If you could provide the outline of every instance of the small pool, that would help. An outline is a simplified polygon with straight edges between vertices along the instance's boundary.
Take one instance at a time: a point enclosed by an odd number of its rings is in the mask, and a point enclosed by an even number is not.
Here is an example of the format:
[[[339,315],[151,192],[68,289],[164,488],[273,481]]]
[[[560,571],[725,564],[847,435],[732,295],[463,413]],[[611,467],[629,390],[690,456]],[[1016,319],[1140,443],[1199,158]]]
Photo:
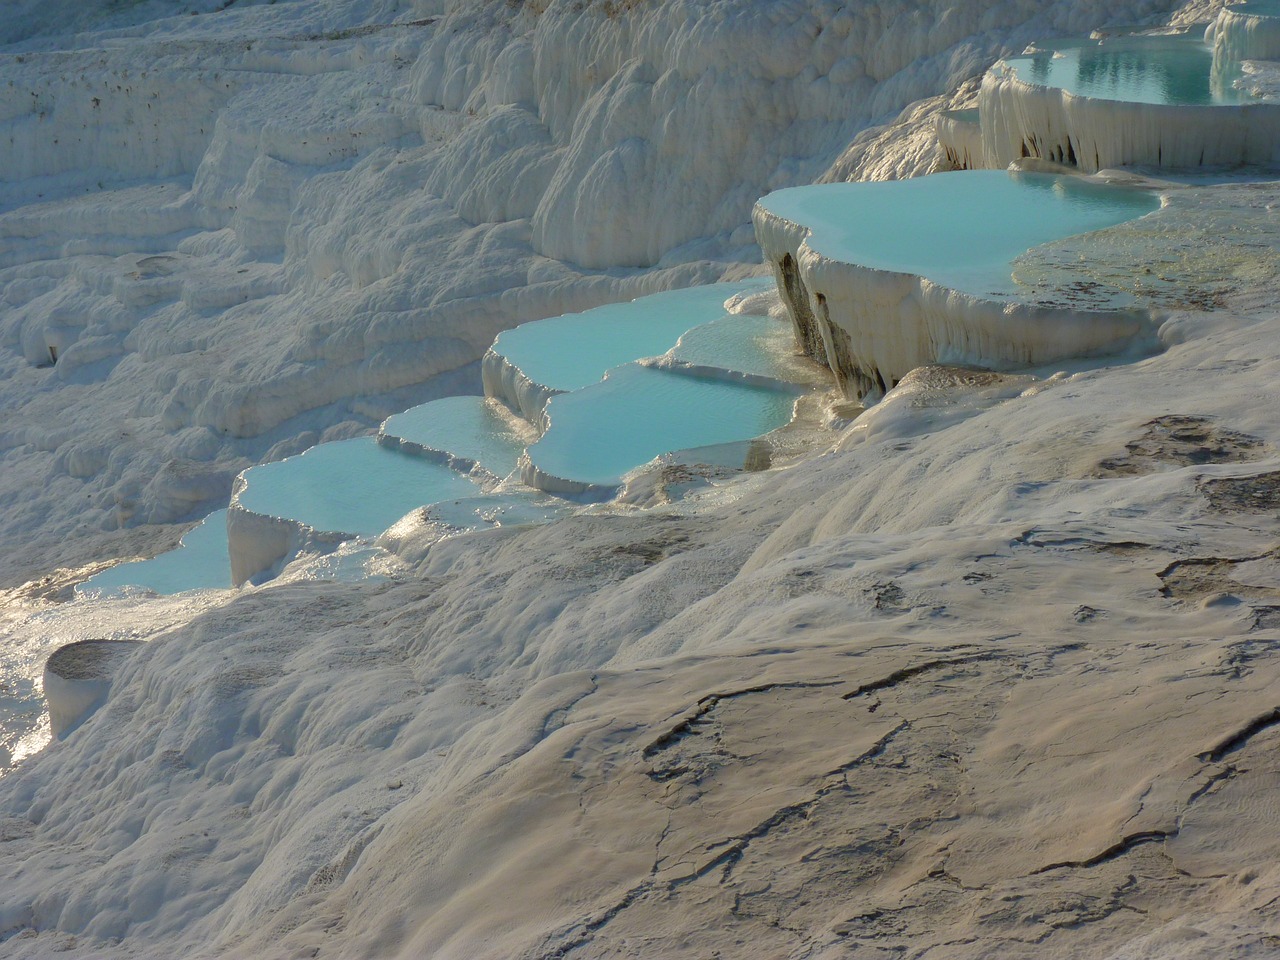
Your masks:
[[[1080,177],[991,171],[957,171],[898,181],[827,184],[783,189],[760,199],[760,206],[778,216],[811,229],[807,245],[829,259],[883,270],[922,276],[950,288],[982,297],[1009,298],[1020,290],[1012,277],[1011,262],[1031,248],[1047,242],[1116,225],[1158,209],[1160,200],[1154,193],[1088,181]]]
[[[792,393],[746,384],[689,376],[629,363],[611,371],[603,382],[552,399],[547,409],[551,424],[541,440],[527,449],[530,460],[541,472],[559,478],[602,487],[620,485],[624,474],[665,452],[754,438],[786,424],[790,420],[795,397]]]
[[[500,334],[490,348],[535,383],[559,391],[574,391],[599,381],[608,370],[637,359],[660,355],[667,351],[687,329],[724,316],[723,302],[736,294],[769,288],[773,280],[761,278],[742,282],[714,284],[650,295],[633,301],[606,305],[588,311],[526,323]]]
[[[498,401],[475,396],[453,396],[432,401],[388,418],[382,425],[381,435],[392,440],[400,440],[427,450],[447,454],[454,458],[475,462],[496,477],[503,478],[512,473],[528,439],[518,431],[512,419]]]
[[[75,588],[77,594],[86,596],[119,594],[131,589],[151,591],[158,594],[167,595],[195,589],[228,589],[232,586],[226,524],[227,511],[223,509],[212,513],[183,536],[179,547],[150,559],[120,564],[98,574]]]
[[[791,323],[760,315],[731,315],[694,328],[685,333],[665,357],[682,364],[786,382],[789,378],[794,364],[794,335]]]
[[[480,487],[443,465],[380,446],[372,436],[320,444],[300,455],[249,469],[243,476],[246,484],[236,498],[242,508],[263,515],[287,518],[319,530],[376,536],[410,511],[426,504],[480,494]]]
[[[1220,64],[1215,76],[1213,50],[1198,36],[1119,36],[1095,41],[1054,43],[1032,53],[1002,61],[1018,79],[1034,85],[1059,88],[1076,95],[1100,99],[1166,105],[1224,105],[1246,103],[1256,99],[1231,85],[1241,74],[1237,64],[1234,68]]]

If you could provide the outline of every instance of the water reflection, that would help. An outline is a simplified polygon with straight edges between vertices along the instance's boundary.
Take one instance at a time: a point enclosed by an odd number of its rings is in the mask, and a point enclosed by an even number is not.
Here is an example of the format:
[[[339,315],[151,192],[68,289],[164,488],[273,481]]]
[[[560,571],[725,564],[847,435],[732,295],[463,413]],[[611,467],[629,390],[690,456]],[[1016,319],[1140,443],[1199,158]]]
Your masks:
[[[1079,96],[1144,103],[1184,105],[1215,105],[1236,104],[1249,101],[1251,96],[1234,85],[1242,75],[1239,62],[1215,63],[1212,51],[1201,39],[1184,36],[1160,37],[1116,37],[1087,43],[1057,45],[1007,61],[1019,78],[1038,85],[1060,88]]]

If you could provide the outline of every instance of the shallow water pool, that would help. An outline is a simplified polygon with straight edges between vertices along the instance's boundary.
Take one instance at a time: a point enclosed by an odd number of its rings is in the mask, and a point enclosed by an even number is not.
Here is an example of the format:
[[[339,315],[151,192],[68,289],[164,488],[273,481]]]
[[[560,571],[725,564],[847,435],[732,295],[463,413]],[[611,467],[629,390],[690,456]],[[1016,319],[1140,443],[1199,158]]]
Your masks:
[[[413,509],[442,500],[456,499],[481,493],[480,488],[448,467],[378,445],[373,436],[320,444],[300,455],[249,469],[243,476],[247,484],[238,495],[238,503],[244,509],[261,514],[291,519],[317,530],[376,536]]]
[[[690,328],[725,316],[724,301],[739,293],[768,289],[773,280],[762,278],[733,283],[713,284],[651,295],[633,301],[606,305],[588,311],[526,323],[500,334],[491,348],[535,383],[560,391],[573,391],[599,381],[608,370],[637,359],[663,354]]]
[[[131,589],[146,590],[165,595],[196,589],[230,589],[231,579],[226,524],[227,511],[223,509],[212,513],[183,536],[179,547],[150,559],[120,564],[96,575],[75,588],[77,595],[88,596],[117,594]]]
[[[1280,17],[1280,0],[1245,0],[1245,2],[1228,4],[1228,8],[1231,12],[1260,17]]]
[[[1214,74],[1213,50],[1199,37],[1177,36],[1123,36],[1094,41],[1055,43],[1024,56],[1008,58],[1003,62],[1025,83],[1062,89],[1076,95],[1108,100],[1171,105],[1224,105],[1248,102],[1253,98],[1246,92],[1234,88],[1231,83],[1240,76],[1238,67],[1233,71],[1220,64],[1218,75]]]
[[[792,369],[794,348],[794,335],[790,323],[761,315],[730,315],[687,331],[666,356],[671,360],[682,364],[786,382]]]
[[[604,487],[620,485],[623,475],[664,452],[754,438],[786,424],[790,420],[795,396],[784,391],[726,381],[689,376],[629,363],[614,370],[600,383],[552,399],[548,407],[550,425],[543,438],[527,450],[532,464],[553,477]]]
[[[1080,177],[993,171],[957,171],[898,181],[829,184],[790,188],[770,194],[758,201],[767,211],[812,230],[807,243],[815,251],[834,260],[889,271],[919,275],[947,287],[979,296],[1002,298],[1015,296],[1019,289],[1012,277],[1011,261],[1040,244],[1109,227],[1144,215],[1160,207],[1154,193],[1088,181]]]
[[[477,463],[495,477],[504,478],[513,472],[526,441],[514,428],[509,414],[505,414],[498,401],[476,396],[454,396],[431,401],[388,418],[383,424],[381,434],[388,438],[398,439],[423,448]]]

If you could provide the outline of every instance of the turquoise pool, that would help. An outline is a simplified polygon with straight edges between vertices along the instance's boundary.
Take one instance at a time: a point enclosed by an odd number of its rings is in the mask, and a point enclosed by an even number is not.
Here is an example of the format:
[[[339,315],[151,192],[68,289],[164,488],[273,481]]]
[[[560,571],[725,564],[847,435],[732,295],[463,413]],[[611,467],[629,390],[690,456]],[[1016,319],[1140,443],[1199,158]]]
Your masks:
[[[605,380],[570,394],[554,397],[547,408],[551,424],[541,440],[527,449],[530,460],[540,471],[555,477],[601,487],[618,486],[624,474],[665,452],[754,438],[786,424],[791,416],[795,395],[780,390],[685,375],[629,363],[610,372]]]
[[[738,293],[767,289],[773,281],[761,278],[742,282],[714,284],[656,294],[628,302],[606,305],[583,312],[530,322],[499,334],[491,348],[535,383],[559,391],[573,391],[599,381],[608,370],[633,360],[664,354],[686,330],[724,316],[723,302]]]
[[[183,536],[179,547],[150,559],[120,564],[102,572],[76,587],[76,594],[89,596],[118,594],[130,589],[145,590],[165,595],[196,589],[227,589],[231,587],[230,563],[226,527],[227,510],[223,509],[212,513]]]
[[[830,259],[878,269],[922,276],[947,287],[978,296],[1008,298],[1019,291],[1011,273],[1011,261],[1040,244],[1109,227],[1144,215],[1159,208],[1159,198],[1153,193],[1092,182],[1079,177],[997,171],[959,171],[897,181],[828,184],[784,189],[761,198],[760,205],[776,215],[811,229],[808,246]]]
[[[376,536],[411,510],[437,501],[457,499],[481,493],[480,487],[443,465],[379,446],[374,437],[361,438],[320,444],[297,456],[252,468],[243,475],[247,485],[239,493],[238,502],[244,509],[264,515],[288,518],[318,530]]]
[[[1228,4],[1227,9],[1235,13],[1261,17],[1280,17],[1280,0],[1245,0],[1245,2]]]
[[[457,458],[476,462],[495,477],[504,478],[514,471],[526,440],[513,426],[511,415],[503,410],[498,401],[475,396],[455,396],[432,401],[388,418],[382,426],[381,434],[389,439],[396,439]]]
[[[1235,89],[1230,83],[1240,76],[1238,68],[1213,76],[1213,50],[1198,36],[1119,36],[1096,41],[1055,43],[1027,55],[1009,58],[1004,61],[1018,79],[1035,85],[1058,88],[1079,96],[1142,103],[1173,105],[1220,105],[1246,103],[1253,99],[1248,93]]]
[[[728,373],[786,381],[791,368],[789,361],[794,351],[794,335],[790,323],[758,315],[731,315],[687,331],[667,355],[671,360],[692,366],[722,370]]]

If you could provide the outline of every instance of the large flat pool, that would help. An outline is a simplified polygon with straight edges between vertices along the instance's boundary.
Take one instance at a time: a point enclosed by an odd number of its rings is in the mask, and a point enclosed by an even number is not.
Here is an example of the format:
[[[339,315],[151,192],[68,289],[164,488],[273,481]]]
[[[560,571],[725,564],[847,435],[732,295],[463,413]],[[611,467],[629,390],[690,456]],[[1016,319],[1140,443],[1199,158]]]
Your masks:
[[[345,532],[365,536],[376,536],[414,508],[444,500],[458,499],[480,493],[480,487],[445,466],[378,445],[373,436],[320,444],[300,455],[249,469],[243,476],[247,485],[239,493],[238,502],[244,509],[261,514],[291,519],[321,531]]]
[[[994,171],[960,171],[898,181],[827,184],[783,189],[758,201],[768,212],[811,229],[808,246],[829,259],[883,270],[922,276],[949,288],[984,297],[1009,298],[1018,293],[1010,263],[1031,248],[1044,243],[1109,227],[1144,215],[1160,207],[1158,197],[1150,192],[1091,182],[1079,177]]]
[[[231,581],[226,522],[227,511],[223,509],[211,514],[184,535],[179,547],[150,559],[120,564],[102,572],[76,587],[76,593],[85,596],[117,594],[131,589],[149,591],[165,595],[196,589],[230,589]]]
[[[559,391],[573,391],[599,381],[608,370],[631,361],[664,354],[686,330],[724,316],[723,302],[738,293],[766,289],[773,281],[762,278],[742,282],[714,284],[650,295],[633,301],[606,305],[586,311],[523,324],[500,334],[491,348],[535,383]]]
[[[767,388],[684,375],[629,363],[614,370],[600,383],[552,399],[547,409],[551,424],[541,440],[527,449],[531,462],[548,475],[603,487],[620,485],[623,475],[664,452],[754,438],[786,424],[791,416],[795,394]]]
[[[1059,88],[1076,95],[1100,99],[1168,105],[1223,105],[1249,102],[1253,97],[1231,85],[1240,75],[1238,65],[1233,69],[1220,64],[1215,77],[1212,49],[1198,36],[1121,36],[1094,41],[1051,44],[1032,53],[1003,61],[1018,79],[1034,85]]]

